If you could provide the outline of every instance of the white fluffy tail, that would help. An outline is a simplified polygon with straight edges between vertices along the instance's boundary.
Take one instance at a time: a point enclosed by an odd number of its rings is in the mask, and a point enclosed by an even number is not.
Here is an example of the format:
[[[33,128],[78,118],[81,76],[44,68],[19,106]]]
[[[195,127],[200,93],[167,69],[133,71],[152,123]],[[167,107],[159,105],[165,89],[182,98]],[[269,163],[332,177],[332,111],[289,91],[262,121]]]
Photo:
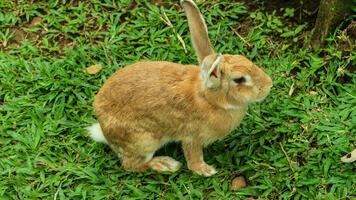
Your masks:
[[[89,127],[87,127],[87,129],[91,138],[95,141],[104,143],[108,144],[108,143],[104,135],[103,134],[102,130],[99,123],[96,123],[94,124]]]

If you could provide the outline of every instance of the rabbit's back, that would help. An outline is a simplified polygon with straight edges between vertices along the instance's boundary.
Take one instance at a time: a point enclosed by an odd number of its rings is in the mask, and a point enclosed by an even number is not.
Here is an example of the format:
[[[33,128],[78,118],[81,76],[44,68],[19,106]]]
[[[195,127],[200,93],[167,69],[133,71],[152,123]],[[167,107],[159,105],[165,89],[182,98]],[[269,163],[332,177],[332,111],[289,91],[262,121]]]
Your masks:
[[[167,62],[139,62],[119,70],[110,77],[104,84],[95,99],[94,107],[105,109],[105,103],[115,105],[113,109],[123,111],[130,109],[138,110],[160,108],[172,102],[174,98],[174,104],[180,103],[176,100],[187,100],[186,98],[189,93],[194,92],[192,86],[199,80],[196,80],[199,69],[192,65],[183,65]]]
[[[197,113],[194,103],[195,87],[199,80],[199,68],[193,65],[182,65],[169,62],[139,62],[119,70],[110,77],[105,83],[97,95],[94,102],[94,108],[100,122],[105,123],[112,123],[112,121],[119,121],[119,126],[126,130],[131,129],[143,129],[146,131],[154,132],[158,137],[165,135],[171,135],[178,131],[184,131],[179,129],[190,125],[185,122],[189,117],[187,115],[187,110]],[[193,118],[191,114],[190,118]]]

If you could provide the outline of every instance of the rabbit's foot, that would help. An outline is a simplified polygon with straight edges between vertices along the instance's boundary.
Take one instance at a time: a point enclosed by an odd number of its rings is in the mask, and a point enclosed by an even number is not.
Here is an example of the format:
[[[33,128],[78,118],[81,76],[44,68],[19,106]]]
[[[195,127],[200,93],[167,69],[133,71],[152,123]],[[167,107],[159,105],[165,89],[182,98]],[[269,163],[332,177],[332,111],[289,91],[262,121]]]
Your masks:
[[[181,163],[177,161],[170,157],[166,156],[157,156],[159,157],[155,157],[148,163],[151,169],[152,169],[159,172],[174,172],[178,170],[179,170],[182,165]]]
[[[153,153],[144,154],[140,155],[132,154],[127,154],[127,152],[125,156],[125,154],[119,154],[119,156],[122,156],[123,162],[122,164],[125,170],[133,172],[143,172],[149,169],[149,167],[147,164],[148,161],[152,159]]]
[[[190,169],[196,173],[200,175],[208,177],[209,176],[211,176],[217,173],[217,172],[214,167],[211,166],[205,163],[202,163],[202,164],[191,166]]]

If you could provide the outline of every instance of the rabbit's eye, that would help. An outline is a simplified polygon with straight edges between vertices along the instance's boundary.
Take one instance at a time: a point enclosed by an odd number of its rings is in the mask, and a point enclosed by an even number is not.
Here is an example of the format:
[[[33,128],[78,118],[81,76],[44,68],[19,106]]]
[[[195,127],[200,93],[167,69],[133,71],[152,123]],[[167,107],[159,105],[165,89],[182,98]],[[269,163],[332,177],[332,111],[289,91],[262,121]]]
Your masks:
[[[237,78],[233,80],[236,84],[241,84],[246,82],[246,78],[244,77],[239,77],[241,78]]]

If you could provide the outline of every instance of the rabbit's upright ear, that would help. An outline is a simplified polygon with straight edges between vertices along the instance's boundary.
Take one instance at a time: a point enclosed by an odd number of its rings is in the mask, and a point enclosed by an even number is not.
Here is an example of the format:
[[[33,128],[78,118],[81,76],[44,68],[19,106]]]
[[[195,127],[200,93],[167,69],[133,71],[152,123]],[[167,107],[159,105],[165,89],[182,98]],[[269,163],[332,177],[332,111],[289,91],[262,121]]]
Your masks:
[[[222,55],[220,54],[214,54],[216,55],[211,55],[206,57],[203,61],[201,65],[201,76],[203,80],[204,85],[208,88],[216,88],[220,86],[221,82],[221,73],[220,64],[222,59]]]
[[[192,43],[198,57],[198,60],[201,65],[202,63],[204,58],[209,55],[214,54],[214,51],[211,45],[208,35],[208,30],[202,15],[201,14],[195,3],[191,0],[181,0],[181,4],[185,11],[187,16],[189,27],[189,29],[191,33]]]

